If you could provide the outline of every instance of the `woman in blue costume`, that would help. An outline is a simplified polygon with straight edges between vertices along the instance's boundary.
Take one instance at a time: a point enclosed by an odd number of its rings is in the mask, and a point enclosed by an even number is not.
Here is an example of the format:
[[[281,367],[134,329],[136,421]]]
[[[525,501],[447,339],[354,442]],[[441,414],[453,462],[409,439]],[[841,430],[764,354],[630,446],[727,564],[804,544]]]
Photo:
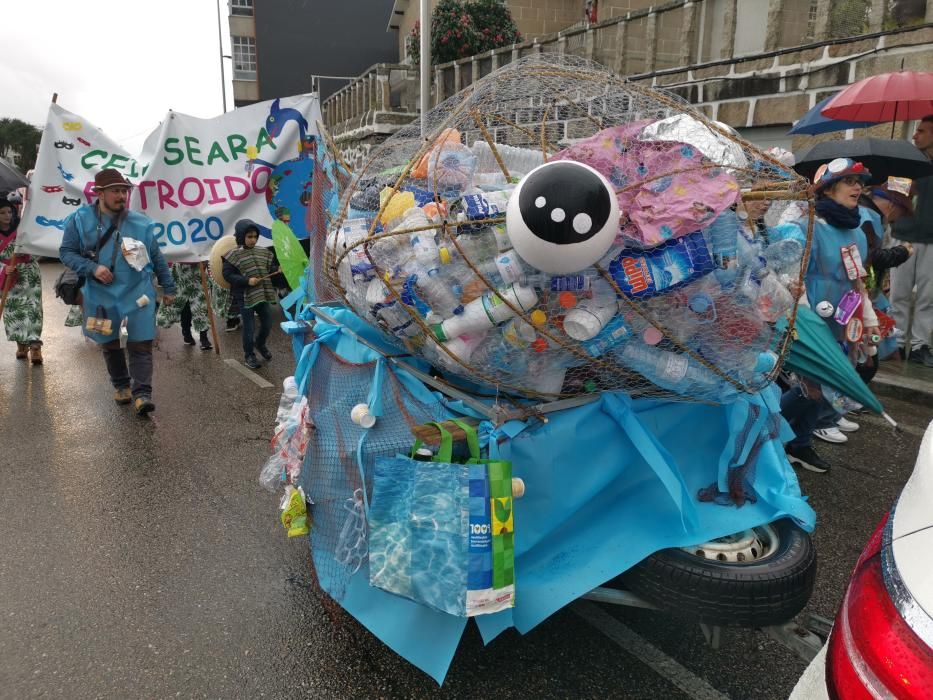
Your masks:
[[[862,261],[866,260],[868,252],[866,236],[861,228],[862,218],[858,203],[864,186],[871,178],[870,172],[860,163],[840,157],[821,167],[816,174],[813,187],[817,198],[810,257],[805,279],[806,294],[811,307],[828,300],[835,308],[847,292],[854,289],[861,293],[863,322],[867,336],[877,333],[877,319],[860,279],[850,280],[842,255],[842,249],[855,245]],[[822,473],[829,470],[830,465],[818,455],[812,446],[812,436],[817,429],[835,442],[844,442],[847,437],[838,431],[840,427],[850,431],[858,429],[858,424],[841,418],[822,395],[818,377],[806,378],[783,394],[781,402],[782,413],[794,430],[796,437],[785,446],[789,461],[809,470]],[[838,341],[844,341],[844,327],[830,318],[826,322]],[[805,222],[799,222],[798,226],[805,227]]]
[[[105,169],[95,176],[95,187],[99,201],[81,207],[67,219],[59,253],[62,263],[86,279],[83,289],[84,334],[101,346],[112,385],[115,389],[114,400],[121,405],[133,402],[137,414],[144,415],[156,409],[152,399],[152,343],[155,337],[156,290],[152,280],[155,273],[164,289],[163,303],[174,303],[175,283],[150,227],[152,221],[143,214],[127,210],[130,183],[115,169]],[[120,344],[120,326],[124,318],[127,326],[127,355]]]

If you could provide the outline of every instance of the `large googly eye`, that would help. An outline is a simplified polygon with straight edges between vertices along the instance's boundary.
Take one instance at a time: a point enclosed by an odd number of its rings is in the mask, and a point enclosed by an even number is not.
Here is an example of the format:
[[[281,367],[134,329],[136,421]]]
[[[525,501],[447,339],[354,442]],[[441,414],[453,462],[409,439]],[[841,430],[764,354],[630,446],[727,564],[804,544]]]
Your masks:
[[[509,199],[506,215],[507,232],[517,254],[526,262],[544,272],[552,274],[569,274],[591,266],[604,256],[611,246],[619,229],[619,211],[617,198],[609,182],[592,167],[572,161],[555,161],[535,168],[521,180]]]

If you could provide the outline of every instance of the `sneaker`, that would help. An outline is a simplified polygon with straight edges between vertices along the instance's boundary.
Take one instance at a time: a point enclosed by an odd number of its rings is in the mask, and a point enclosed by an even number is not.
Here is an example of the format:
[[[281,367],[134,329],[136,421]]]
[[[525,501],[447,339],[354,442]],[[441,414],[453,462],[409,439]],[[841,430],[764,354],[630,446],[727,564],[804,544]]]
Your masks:
[[[924,345],[911,351],[908,360],[910,362],[923,365],[929,367],[933,367],[933,356],[931,353],[929,346]]]
[[[241,322],[240,318],[236,317],[237,318],[227,318],[225,332],[235,332],[240,328]]]
[[[788,461],[793,465],[799,465],[805,469],[817,473],[825,473],[830,470],[831,465],[821,458],[811,446],[799,447],[794,447],[786,445],[785,450]]]
[[[836,423],[838,430],[844,433],[849,433],[857,431],[860,427],[858,423],[848,420],[844,416],[840,416]]]
[[[266,360],[271,360],[273,356],[271,352],[265,347],[256,347],[261,356]]]
[[[213,349],[213,346],[210,341],[206,332],[200,334],[200,349],[203,351],[208,351]]]
[[[193,346],[197,343],[191,335],[185,335],[187,336],[183,336],[183,343],[186,345]]]
[[[155,405],[149,396],[140,396],[135,399],[134,407],[137,415],[143,416],[155,410]]]
[[[114,401],[118,404],[129,404],[132,400],[132,396],[131,389],[127,387],[116,388],[114,395]]]
[[[833,426],[833,427],[814,430],[812,435],[826,442],[837,444],[841,444],[848,441],[848,437],[840,431],[837,427]]]
[[[254,370],[259,369],[262,365],[254,355],[250,355],[245,358],[244,364],[249,368]]]

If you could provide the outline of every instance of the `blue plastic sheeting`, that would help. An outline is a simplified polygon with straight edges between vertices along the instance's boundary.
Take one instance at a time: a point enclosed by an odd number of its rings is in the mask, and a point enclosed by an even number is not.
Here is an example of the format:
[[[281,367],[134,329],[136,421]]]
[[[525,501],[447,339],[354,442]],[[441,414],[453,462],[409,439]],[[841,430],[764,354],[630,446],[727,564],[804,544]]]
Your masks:
[[[632,400],[622,393],[605,394],[591,404],[547,415],[548,421],[510,422],[494,431],[500,456],[513,461],[513,474],[526,482],[526,494],[514,504],[516,531],[516,607],[510,611],[475,618],[486,643],[511,625],[526,633],[563,606],[618,575],[658,549],[692,545],[789,516],[809,531],[815,526],[815,514],[801,495],[796,477],[785,457],[781,442],[792,434],[781,418],[777,438],[766,431],[776,423],[778,389],[773,387],[725,407],[656,400]],[[442,683],[467,621],[441,613],[369,586],[368,563],[346,581],[338,582],[321,575],[331,555],[318,549],[313,553],[320,583],[343,607],[395,651]],[[335,327],[320,323],[315,329],[324,344],[348,362],[373,362],[371,374],[391,372],[413,395],[408,398],[454,417],[458,404],[450,402],[389,361],[375,362],[380,356]],[[731,469],[751,456],[751,466],[741,471],[748,500],[742,507],[697,501],[697,492],[712,485],[725,492]],[[379,336],[348,311],[329,309],[328,313],[378,344]],[[484,422],[481,427],[487,447],[492,426]],[[399,434],[400,445],[411,441],[411,435]],[[309,376],[313,392],[315,379],[313,366]]]

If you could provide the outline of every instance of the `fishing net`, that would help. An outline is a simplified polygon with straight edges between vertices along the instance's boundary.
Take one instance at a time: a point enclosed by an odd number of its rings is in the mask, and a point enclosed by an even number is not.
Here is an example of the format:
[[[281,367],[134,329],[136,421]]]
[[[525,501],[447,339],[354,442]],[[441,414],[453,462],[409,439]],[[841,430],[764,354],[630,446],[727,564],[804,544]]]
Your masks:
[[[341,300],[406,351],[426,357],[451,383],[463,378],[505,394],[546,400],[621,389],[635,395],[722,402],[761,388],[777,374],[789,339],[774,323],[790,311],[805,268],[813,214],[806,183],[789,168],[675,97],[622,79],[596,64],[571,56],[543,54],[512,62],[442,103],[428,114],[423,139],[419,122],[406,126],[374,150],[343,189],[326,237],[312,240],[316,298]]]
[[[345,361],[323,346],[316,361],[308,395],[308,413],[313,425],[298,483],[312,504],[311,549],[315,574],[320,585],[336,600],[342,600],[348,580],[364,565],[368,558],[366,511],[371,498],[374,461],[377,457],[408,453],[413,445],[412,428],[425,422],[445,420],[447,413],[440,403],[424,403],[413,398],[390,368],[385,372],[380,399],[385,411],[372,428],[364,429],[350,421],[351,408],[367,401],[376,363],[354,364]]]

